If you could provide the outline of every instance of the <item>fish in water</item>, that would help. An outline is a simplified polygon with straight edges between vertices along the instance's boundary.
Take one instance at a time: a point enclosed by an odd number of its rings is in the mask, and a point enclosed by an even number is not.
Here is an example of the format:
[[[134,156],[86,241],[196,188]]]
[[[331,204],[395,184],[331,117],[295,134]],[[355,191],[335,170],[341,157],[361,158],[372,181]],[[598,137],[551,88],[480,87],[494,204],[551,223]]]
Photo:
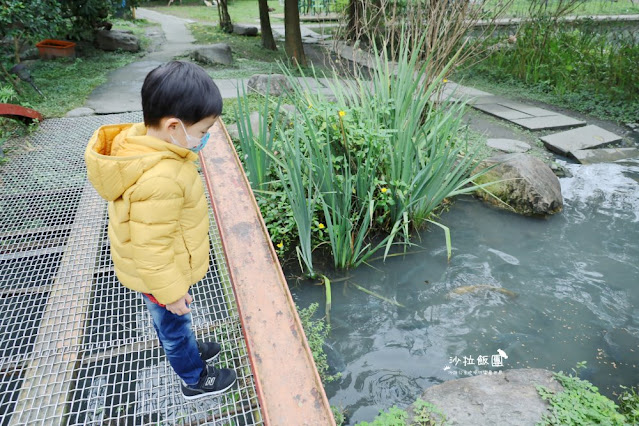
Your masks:
[[[505,288],[488,285],[472,285],[470,286],[464,286],[456,288],[449,293],[448,292],[448,297],[455,295],[461,295],[469,293],[476,293],[482,291],[489,291],[498,292],[507,296],[513,298],[517,297],[517,294]]]

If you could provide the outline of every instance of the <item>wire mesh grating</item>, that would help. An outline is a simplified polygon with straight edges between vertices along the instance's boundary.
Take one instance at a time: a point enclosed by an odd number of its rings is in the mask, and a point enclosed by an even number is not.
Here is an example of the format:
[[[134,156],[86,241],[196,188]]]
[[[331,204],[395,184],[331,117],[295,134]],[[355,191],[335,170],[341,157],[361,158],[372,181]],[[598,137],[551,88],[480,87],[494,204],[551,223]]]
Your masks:
[[[238,371],[238,384],[224,395],[191,402],[184,401],[179,388],[181,382],[168,364],[152,327],[150,316],[140,295],[118,284],[111,261],[106,229],[106,204],[87,183],[83,157],[85,143],[99,125],[141,121],[140,112],[116,115],[47,120],[28,139],[10,141],[15,153],[0,172],[0,368],[0,424],[87,424],[91,425],[202,424],[246,425],[263,424],[237,310],[214,217],[211,212],[211,266],[205,278],[193,287],[192,317],[196,338],[220,341],[223,348],[218,364]]]

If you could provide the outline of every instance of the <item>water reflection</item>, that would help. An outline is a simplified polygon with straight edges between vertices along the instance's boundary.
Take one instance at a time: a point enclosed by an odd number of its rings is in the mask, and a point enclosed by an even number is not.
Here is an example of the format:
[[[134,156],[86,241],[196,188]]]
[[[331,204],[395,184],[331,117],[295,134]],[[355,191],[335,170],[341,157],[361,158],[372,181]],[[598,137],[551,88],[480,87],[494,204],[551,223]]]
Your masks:
[[[504,368],[536,367],[568,371],[582,360],[589,362],[584,375],[609,396],[620,384],[633,385],[639,382],[638,356],[639,352],[639,243],[639,161],[617,164],[585,166],[567,165],[574,177],[561,179],[566,208],[563,213],[547,219],[530,219],[495,210],[470,198],[460,199],[440,220],[451,228],[454,248],[451,262],[447,262],[442,235],[435,230],[422,233],[422,248],[407,256],[393,258],[350,272],[350,280],[333,285],[332,335],[330,339],[329,362],[344,376],[326,387],[331,403],[348,409],[352,423],[373,418],[378,411],[395,404],[402,406],[414,401],[426,387],[482,369],[476,363],[479,356],[492,356],[500,349],[509,356],[503,360]],[[322,287],[303,286],[292,289],[300,307],[323,299]],[[350,281],[404,306],[387,302],[358,290]],[[475,364],[451,363],[453,357],[473,359]]]

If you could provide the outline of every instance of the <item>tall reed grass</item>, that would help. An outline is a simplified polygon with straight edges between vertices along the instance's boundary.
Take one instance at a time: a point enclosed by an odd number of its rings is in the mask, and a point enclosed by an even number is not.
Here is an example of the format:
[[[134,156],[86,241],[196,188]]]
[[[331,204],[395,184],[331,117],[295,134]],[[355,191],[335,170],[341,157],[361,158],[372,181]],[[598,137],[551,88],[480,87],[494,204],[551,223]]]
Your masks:
[[[351,268],[359,266],[382,249],[386,257],[394,245],[405,246],[411,244],[411,232],[432,222],[444,229],[449,257],[451,252],[449,229],[435,221],[438,209],[446,198],[475,191],[473,170],[478,160],[474,150],[464,142],[465,133],[460,131],[465,104],[449,100],[441,101],[439,94],[444,78],[455,58],[435,75],[430,74],[434,68],[419,59],[423,40],[401,39],[399,61],[392,63],[385,52],[379,52],[370,80],[359,78],[346,82],[336,74],[325,82],[331,87],[330,94],[317,89],[318,84],[300,84],[287,69],[283,68],[294,91],[292,97],[296,112],[294,116],[284,120],[273,120],[268,134],[277,136],[273,141],[262,138],[245,138],[244,143],[253,144],[246,151],[261,149],[271,159],[270,179],[278,181],[286,194],[298,232],[296,252],[306,274],[313,276],[317,274],[313,262],[313,252],[319,247],[329,247],[335,268]],[[326,229],[319,232],[315,227],[316,222]]]

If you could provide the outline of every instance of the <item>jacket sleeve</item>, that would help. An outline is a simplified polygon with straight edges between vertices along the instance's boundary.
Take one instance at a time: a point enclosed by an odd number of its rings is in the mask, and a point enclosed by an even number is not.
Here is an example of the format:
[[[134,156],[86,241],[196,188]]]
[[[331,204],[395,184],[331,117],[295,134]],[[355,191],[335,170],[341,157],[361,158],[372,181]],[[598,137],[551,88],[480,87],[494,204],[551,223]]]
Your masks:
[[[133,252],[133,257],[138,273],[151,293],[160,303],[165,304],[173,303],[187,293],[190,286],[189,280],[176,265],[174,247],[174,238],[180,235],[178,229],[180,216],[184,201],[184,194],[182,188],[173,180],[161,177],[154,177],[137,185],[130,195],[130,233]]]

